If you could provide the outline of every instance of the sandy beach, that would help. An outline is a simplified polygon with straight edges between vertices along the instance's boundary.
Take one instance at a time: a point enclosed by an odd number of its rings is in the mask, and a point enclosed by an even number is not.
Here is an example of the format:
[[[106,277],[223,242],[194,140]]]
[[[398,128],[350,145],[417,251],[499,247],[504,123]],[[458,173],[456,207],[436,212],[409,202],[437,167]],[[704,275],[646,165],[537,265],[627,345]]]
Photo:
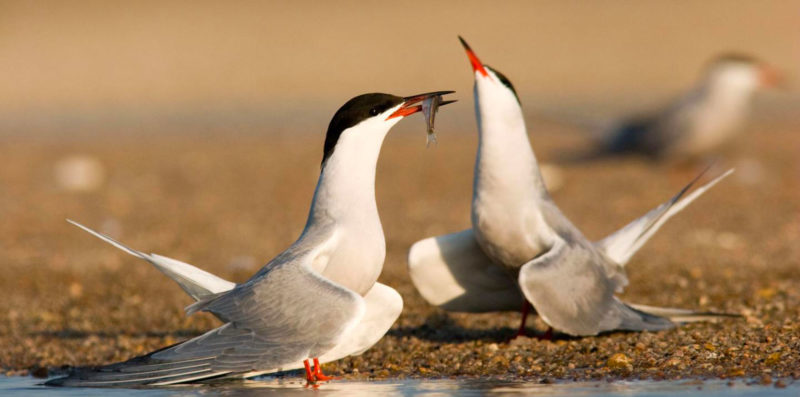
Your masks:
[[[107,245],[65,222],[71,218],[112,236],[137,249],[180,259],[232,281],[243,281],[297,238],[303,227],[319,169],[325,128],[335,109],[351,96],[375,90],[404,95],[452,88],[460,101],[437,116],[438,146],[426,149],[422,118],[403,122],[386,138],[377,172],[377,198],[387,241],[387,257],[381,281],[397,289],[406,301],[403,314],[388,334],[364,355],[325,365],[326,371],[348,379],[487,377],[547,382],[579,379],[749,378],[768,384],[800,377],[800,122],[796,110],[800,100],[793,87],[758,95],[753,120],[736,140],[723,149],[711,175],[735,166],[737,171],[673,219],[627,264],[630,283],[621,298],[636,303],[738,313],[743,317],[650,333],[613,333],[595,337],[509,340],[518,325],[518,313],[449,314],[428,306],[409,283],[406,252],[416,240],[468,228],[476,139],[469,67],[455,36],[462,33],[483,59],[513,80],[526,111],[531,141],[540,161],[552,163],[562,154],[586,148],[585,131],[557,120],[571,116],[607,118],[659,105],[692,83],[706,60],[727,49],[751,53],[790,73],[800,69],[797,2],[627,2],[537,2],[477,2],[418,3],[398,8],[390,4],[330,3],[238,3],[224,7],[215,3],[143,2],[122,7],[103,2],[53,3],[3,2],[0,74],[0,368],[10,375],[62,373],[70,366],[94,365],[123,360],[195,336],[218,324],[208,313],[185,317],[182,309],[192,301],[173,283],[150,266]],[[599,239],[671,197],[699,173],[703,165],[665,166],[634,158],[562,167],[563,185],[553,196],[563,211],[589,238]],[[546,326],[533,317],[530,332],[543,333]]]

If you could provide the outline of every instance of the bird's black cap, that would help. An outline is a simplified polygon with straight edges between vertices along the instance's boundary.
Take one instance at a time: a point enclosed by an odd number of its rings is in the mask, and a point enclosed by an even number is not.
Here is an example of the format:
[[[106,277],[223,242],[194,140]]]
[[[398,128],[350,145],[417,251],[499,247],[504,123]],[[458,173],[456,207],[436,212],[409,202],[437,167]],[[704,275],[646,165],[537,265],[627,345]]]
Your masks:
[[[746,54],[734,52],[727,52],[719,55],[713,58],[711,62],[713,63],[720,62],[718,63],[725,62],[735,63],[750,64],[755,64],[760,61],[756,58]]]
[[[367,119],[382,113],[404,102],[404,98],[389,94],[379,93],[369,93],[354,97],[344,104],[334,115],[329,125],[327,132],[324,146],[323,163],[330,157],[341,134],[347,129],[354,126]]]
[[[508,78],[503,74],[497,70],[487,65],[485,65],[485,67],[493,72],[498,78],[503,85],[510,89],[515,96],[519,104],[520,101],[517,93],[514,87]]]
[[[493,72],[498,78],[503,85],[510,89],[519,103],[519,98],[515,89],[508,78],[500,72],[482,63],[475,53],[467,43],[461,36],[457,36],[465,50],[473,68],[473,71],[481,73],[483,76],[487,76],[487,69]]]

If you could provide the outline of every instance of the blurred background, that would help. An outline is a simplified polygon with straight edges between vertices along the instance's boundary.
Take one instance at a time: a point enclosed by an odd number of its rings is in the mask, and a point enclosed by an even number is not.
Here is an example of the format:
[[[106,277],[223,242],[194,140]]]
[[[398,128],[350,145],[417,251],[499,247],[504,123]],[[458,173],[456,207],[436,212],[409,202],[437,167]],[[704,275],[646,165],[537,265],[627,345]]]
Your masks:
[[[208,315],[182,316],[191,299],[158,271],[65,223],[67,217],[106,233],[136,248],[186,261],[232,281],[242,281],[291,243],[302,230],[319,168],[326,125],[339,106],[355,95],[375,91],[406,95],[435,90],[455,90],[459,102],[444,108],[437,118],[438,146],[426,149],[423,118],[411,117],[397,126],[386,140],[379,163],[376,193],[387,240],[387,257],[382,280],[401,292],[407,305],[397,329],[417,329],[434,311],[415,293],[406,273],[406,251],[415,240],[468,228],[476,140],[470,67],[456,36],[463,35],[483,61],[501,71],[513,81],[525,110],[533,147],[542,161],[587,143],[571,120],[608,119],[661,106],[693,84],[707,61],[723,51],[753,54],[788,75],[788,87],[756,94],[754,116],[738,139],[727,148],[716,171],[736,165],[737,175],[718,185],[667,224],[632,260],[625,298],[639,303],[748,313],[781,329],[784,320],[799,317],[800,193],[800,98],[797,80],[800,69],[800,3],[796,1],[471,1],[331,2],[298,0],[281,2],[139,1],[5,1],[0,1],[0,320],[0,369],[107,363],[172,343],[216,324]],[[652,165],[637,158],[564,168],[555,200],[569,218],[591,238],[602,237],[672,196],[700,171]],[[513,329],[516,317],[500,315],[455,317],[464,328]],[[441,343],[425,342],[431,356]],[[768,340],[762,335],[740,340]]]
[[[704,64],[719,52],[734,51],[752,54],[789,73],[800,70],[800,14],[797,1],[713,1],[691,2],[659,1],[549,1],[319,2],[302,0],[281,2],[239,1],[44,2],[0,1],[0,129],[3,134],[42,132],[62,133],[109,128],[139,132],[165,125],[194,129],[259,127],[259,134],[282,128],[302,128],[318,133],[339,105],[356,94],[375,90],[403,95],[434,89],[455,89],[464,100],[470,99],[471,80],[455,35],[462,34],[482,58],[511,77],[527,109],[559,113],[591,113],[596,117],[658,105],[693,82]],[[770,111],[790,117],[798,96],[781,93],[760,98]],[[469,114],[470,105],[450,110]]]

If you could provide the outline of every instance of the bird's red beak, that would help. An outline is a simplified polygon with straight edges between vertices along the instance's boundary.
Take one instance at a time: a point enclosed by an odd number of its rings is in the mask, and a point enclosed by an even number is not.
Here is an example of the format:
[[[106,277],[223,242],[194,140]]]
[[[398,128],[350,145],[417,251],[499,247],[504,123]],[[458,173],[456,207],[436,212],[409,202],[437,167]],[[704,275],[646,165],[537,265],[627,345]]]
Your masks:
[[[402,106],[388,117],[387,120],[397,117],[404,117],[413,114],[422,110],[422,106],[417,104],[431,97],[444,95],[454,93],[454,91],[438,91],[427,93],[414,95],[403,98],[404,100]],[[446,101],[442,101],[439,105],[440,106],[455,102],[455,100],[450,100]]]
[[[775,68],[764,64],[760,66],[760,82],[763,87],[783,87],[786,83],[784,74],[780,71]]]
[[[481,62],[464,39],[460,36],[458,36],[461,43],[465,50],[470,61],[474,72],[476,71],[480,73],[480,74],[485,77],[489,75],[485,68]]]

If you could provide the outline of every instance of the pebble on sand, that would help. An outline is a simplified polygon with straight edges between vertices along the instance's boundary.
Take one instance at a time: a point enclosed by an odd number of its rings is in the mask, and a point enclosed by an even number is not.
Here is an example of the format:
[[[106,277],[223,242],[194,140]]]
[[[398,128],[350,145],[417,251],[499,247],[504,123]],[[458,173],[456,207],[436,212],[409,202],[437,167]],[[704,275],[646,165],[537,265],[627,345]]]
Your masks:
[[[85,155],[71,155],[62,158],[55,163],[54,168],[54,177],[57,184],[63,190],[74,192],[86,192],[98,189],[103,183],[105,179],[105,171],[104,167],[100,161],[93,157]]]
[[[633,370],[632,360],[629,357],[622,353],[616,353],[610,357],[607,361],[607,367],[614,371],[629,372]]]

